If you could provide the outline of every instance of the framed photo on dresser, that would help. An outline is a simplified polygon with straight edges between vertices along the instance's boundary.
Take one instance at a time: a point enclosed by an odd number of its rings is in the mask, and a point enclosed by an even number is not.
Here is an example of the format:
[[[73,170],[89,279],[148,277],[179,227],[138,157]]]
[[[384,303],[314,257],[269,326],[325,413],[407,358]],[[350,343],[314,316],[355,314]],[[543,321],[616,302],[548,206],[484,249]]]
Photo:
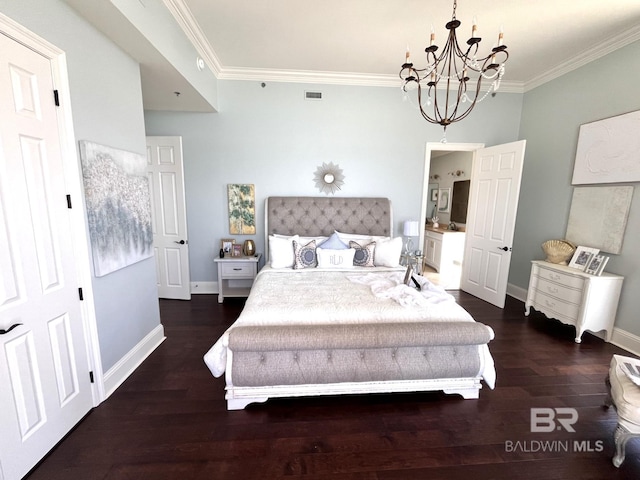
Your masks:
[[[604,270],[605,266],[610,258],[604,255],[594,255],[591,259],[585,270],[585,273],[600,276]]]
[[[575,268],[580,270],[584,272],[594,256],[598,255],[599,249],[582,246],[578,246],[575,251],[573,256],[569,264],[569,267]]]

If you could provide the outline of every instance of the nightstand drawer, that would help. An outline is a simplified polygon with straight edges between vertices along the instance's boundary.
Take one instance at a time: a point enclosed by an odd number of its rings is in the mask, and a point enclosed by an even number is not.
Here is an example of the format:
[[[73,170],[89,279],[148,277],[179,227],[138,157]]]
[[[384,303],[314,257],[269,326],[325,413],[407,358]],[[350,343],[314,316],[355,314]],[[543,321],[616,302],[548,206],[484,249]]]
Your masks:
[[[222,263],[221,268],[222,275],[226,278],[231,277],[253,278],[255,275],[256,262],[246,262],[238,261],[236,262]]]
[[[537,284],[536,289],[540,292],[570,303],[576,304],[580,304],[582,299],[582,290],[577,290],[557,283],[551,282],[543,278],[539,278]]]
[[[542,267],[538,268],[538,276],[545,279],[578,289],[582,289],[584,284],[584,279],[579,276],[575,276],[567,274],[557,271]]]

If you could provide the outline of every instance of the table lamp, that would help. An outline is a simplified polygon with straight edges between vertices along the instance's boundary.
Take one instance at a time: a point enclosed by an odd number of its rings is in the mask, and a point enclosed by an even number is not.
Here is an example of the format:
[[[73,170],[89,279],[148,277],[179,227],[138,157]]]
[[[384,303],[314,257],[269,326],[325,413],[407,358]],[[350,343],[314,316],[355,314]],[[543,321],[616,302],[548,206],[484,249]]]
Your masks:
[[[419,236],[419,221],[405,221],[403,227],[403,234],[407,239],[405,247],[405,254],[411,254],[413,250],[413,244],[412,237],[416,237]]]

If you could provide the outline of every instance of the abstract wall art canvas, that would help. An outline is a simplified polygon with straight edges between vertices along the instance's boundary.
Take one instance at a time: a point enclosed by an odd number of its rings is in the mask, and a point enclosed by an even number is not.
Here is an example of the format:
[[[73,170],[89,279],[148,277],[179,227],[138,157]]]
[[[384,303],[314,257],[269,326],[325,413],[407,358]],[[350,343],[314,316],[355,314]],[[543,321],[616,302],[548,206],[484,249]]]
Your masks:
[[[230,234],[249,235],[254,235],[256,232],[255,219],[255,189],[253,184],[228,184],[228,205],[230,228]]]
[[[581,125],[579,131],[579,135],[572,181],[572,185],[630,182],[640,181],[640,117],[640,110]]]
[[[125,151],[85,141],[79,141],[87,214],[95,274],[98,278],[153,256],[153,237],[150,206],[150,190],[146,171],[147,161],[143,155]]]

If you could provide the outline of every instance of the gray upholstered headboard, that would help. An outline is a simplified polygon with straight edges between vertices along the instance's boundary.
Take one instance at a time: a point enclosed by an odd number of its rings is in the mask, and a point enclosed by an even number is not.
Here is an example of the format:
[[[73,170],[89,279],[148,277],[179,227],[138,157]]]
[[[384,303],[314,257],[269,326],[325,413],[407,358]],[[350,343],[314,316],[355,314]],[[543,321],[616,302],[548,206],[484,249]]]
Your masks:
[[[291,235],[298,234],[304,236],[329,236],[336,230],[347,233],[371,235],[393,236],[393,223],[391,204],[390,200],[386,198],[352,197],[267,197],[265,204],[265,246],[268,246],[268,235],[274,234]]]

